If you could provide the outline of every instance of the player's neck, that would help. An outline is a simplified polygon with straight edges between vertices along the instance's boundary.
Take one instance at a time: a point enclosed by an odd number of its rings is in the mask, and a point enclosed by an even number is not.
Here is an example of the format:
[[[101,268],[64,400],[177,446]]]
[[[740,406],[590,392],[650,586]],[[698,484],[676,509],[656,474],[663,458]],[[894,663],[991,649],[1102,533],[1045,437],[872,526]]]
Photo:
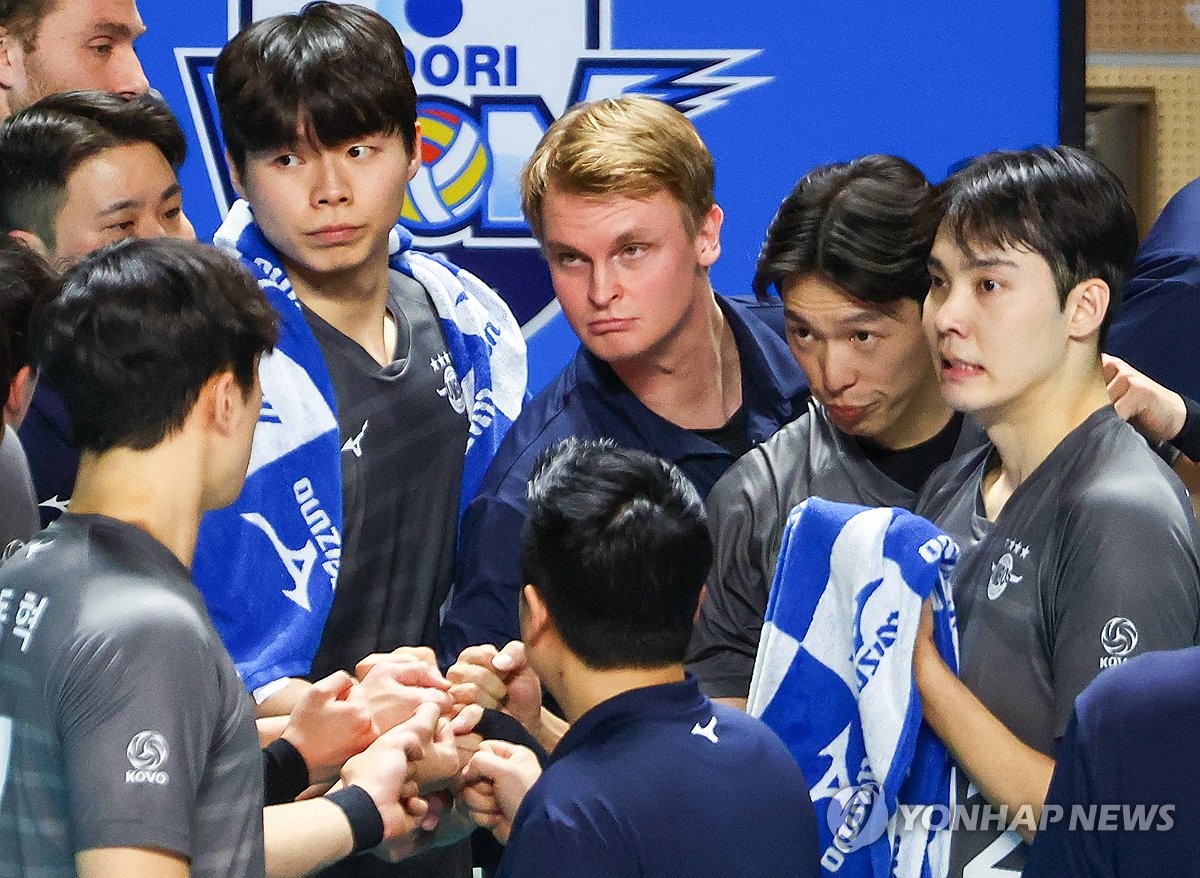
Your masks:
[[[385,244],[384,249],[359,266],[341,272],[320,274],[306,272],[298,266],[287,265],[288,275],[297,296],[304,305],[341,333],[357,343],[381,365],[391,363],[395,342],[394,328],[387,311],[389,270]]]
[[[569,652],[564,655],[560,665],[558,680],[544,681],[564,712],[565,718],[572,724],[590,710],[605,701],[631,690],[682,681],[685,675],[682,663],[656,668],[620,668],[608,670],[597,670],[589,667]]]
[[[690,314],[678,333],[666,340],[659,348],[633,360],[610,364],[620,379],[649,410],[683,429],[716,429],[722,427],[742,405],[741,360],[732,330],[710,289],[707,295],[700,298],[695,313]]]
[[[147,451],[118,448],[101,453],[85,452],[82,456],[70,507],[71,513],[103,515],[140,527],[170,550],[185,566],[190,568],[201,518],[203,514],[202,482],[197,468],[190,464],[196,459],[182,443],[169,439]]]
[[[930,441],[946,428],[954,414],[942,395],[937,381],[934,377],[930,382],[924,383],[917,388],[903,413],[884,431],[871,437],[869,441],[883,448],[894,451],[909,449]]]
[[[1003,415],[994,419],[981,416],[989,438],[996,447],[1000,466],[989,474],[985,482],[985,503],[989,518],[994,520],[1011,494],[1036,470],[1067,436],[1098,410],[1110,403],[1098,362],[1094,367],[1063,371],[1044,386],[1024,395],[1009,405]]]

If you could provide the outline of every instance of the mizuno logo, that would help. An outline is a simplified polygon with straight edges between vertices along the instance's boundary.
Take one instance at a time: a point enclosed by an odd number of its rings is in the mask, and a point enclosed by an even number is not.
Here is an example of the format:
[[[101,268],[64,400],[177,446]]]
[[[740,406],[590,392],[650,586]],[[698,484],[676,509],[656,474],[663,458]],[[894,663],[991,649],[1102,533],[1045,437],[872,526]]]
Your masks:
[[[369,419],[364,421],[360,431],[356,437],[352,439],[348,439],[343,445],[341,449],[343,452],[350,451],[354,454],[356,458],[361,458],[363,454],[362,449],[362,441],[369,425]]]
[[[57,494],[55,496],[38,504],[41,507],[49,508],[64,512],[68,511],[70,498],[60,500]]]
[[[309,596],[309,581],[318,556],[317,548],[310,539],[299,550],[292,550],[282,543],[272,525],[259,513],[242,513],[242,518],[262,530],[269,539],[294,583],[293,589],[282,591],[285,596],[307,611],[312,611]]]
[[[702,726],[698,723],[694,724],[691,734],[706,738],[714,744],[718,743],[718,738],[715,732],[717,721],[715,714],[706,725]]]

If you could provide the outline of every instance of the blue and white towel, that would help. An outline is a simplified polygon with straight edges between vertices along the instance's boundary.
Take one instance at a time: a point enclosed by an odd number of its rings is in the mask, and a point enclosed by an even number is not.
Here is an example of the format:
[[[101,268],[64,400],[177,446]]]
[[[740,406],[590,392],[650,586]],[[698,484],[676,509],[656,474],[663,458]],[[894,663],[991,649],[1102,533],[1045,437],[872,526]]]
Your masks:
[[[308,674],[334,594],[341,557],[343,516],[340,443],[336,401],[329,372],[276,252],[261,234],[245,201],[236,202],[214,239],[217,246],[242,259],[280,315],[280,338],[276,349],[261,360],[260,375],[264,398],[244,490],[235,505],[206,515],[202,523],[192,572],[217,628],[248,688],[263,697],[278,680]],[[470,274],[440,257],[411,251],[412,236],[397,225],[390,238],[390,267],[419,281],[428,292],[439,317],[452,362],[446,386],[460,388],[469,419],[459,509],[472,499],[497,448],[521,409],[526,393],[525,343],[519,326],[500,296]]]
[[[849,505],[811,498],[792,510],[784,535],[752,679],[748,708],[783,738],[804,772],[817,813],[824,875],[861,877],[939,878],[949,872],[949,832],[926,830],[931,820],[903,820],[899,806],[934,805],[953,808],[952,767],[945,747],[924,723],[911,665],[923,600],[933,594],[936,646],[951,669],[957,673],[957,636],[948,575],[958,557],[958,546],[927,520],[902,510]]]

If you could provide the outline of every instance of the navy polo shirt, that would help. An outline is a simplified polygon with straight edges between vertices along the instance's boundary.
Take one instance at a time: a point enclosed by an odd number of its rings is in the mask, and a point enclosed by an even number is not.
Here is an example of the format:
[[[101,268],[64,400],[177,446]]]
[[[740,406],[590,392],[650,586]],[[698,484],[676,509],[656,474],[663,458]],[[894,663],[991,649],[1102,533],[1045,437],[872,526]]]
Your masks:
[[[1200,324],[1200,237],[1196,232],[1200,217],[1200,180],[1194,180],[1171,198],[1138,250],[1133,270],[1124,287],[1123,302],[1113,321],[1105,348],[1164,385],[1193,399],[1200,399],[1200,358],[1195,355],[1195,327]]]
[[[522,526],[527,516],[526,488],[535,460],[543,450],[570,436],[586,439],[610,438],[624,447],[650,452],[677,465],[704,497],[735,460],[734,454],[712,441],[680,427],[652,412],[624,385],[608,365],[581,348],[564,370],[526,406],[499,447],[479,490],[462,517],[455,587],[441,630],[439,657],[448,666],[466,646],[489,643],[499,646],[519,637],[518,600],[520,587],[519,550]],[[741,364],[742,395],[749,445],[756,446],[806,410],[807,384],[783,338],[782,307],[777,301],[765,303],[716,295],[733,332]]]
[[[1100,673],[1077,699],[1076,710],[1059,748],[1056,768],[1042,816],[1047,825],[1039,830],[1024,873],[1025,878],[1144,878],[1195,874],[1200,857],[1200,761],[1197,757],[1196,728],[1200,713],[1200,648],[1144,654]]]
[[[80,456],[72,440],[71,425],[62,397],[44,381],[36,386],[31,406],[19,430],[19,435],[27,456],[34,485],[42,528],[57,519],[65,509],[73,492]]]
[[[578,720],[555,749],[540,780],[525,794],[497,877],[570,874],[576,878],[640,876],[695,878],[760,878],[765,875],[817,876],[819,856],[815,815],[804,776],[783,744],[765,725],[740,711],[713,703],[701,693],[694,677],[681,682],[633,689],[599,704]]]

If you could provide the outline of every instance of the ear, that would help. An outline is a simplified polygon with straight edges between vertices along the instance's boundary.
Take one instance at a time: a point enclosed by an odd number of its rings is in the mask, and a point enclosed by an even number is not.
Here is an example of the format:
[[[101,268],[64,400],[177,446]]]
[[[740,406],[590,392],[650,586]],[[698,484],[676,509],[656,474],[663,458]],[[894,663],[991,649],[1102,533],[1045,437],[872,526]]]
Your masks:
[[[522,639],[527,645],[534,644],[545,637],[548,632],[555,628],[546,606],[534,585],[528,584],[521,590],[525,609]]]
[[[234,163],[228,150],[226,150],[224,156],[234,190],[240,198],[248,200],[244,190],[244,186],[241,174],[236,164]]]
[[[16,36],[10,33],[6,27],[0,26],[0,88],[7,89],[13,88],[21,77],[24,65],[24,50]]]
[[[223,371],[212,376],[203,387],[197,401],[197,406],[203,405],[212,427],[216,433],[222,437],[235,435],[240,407],[244,405],[245,397],[240,385],[231,371]]]
[[[415,132],[412,150],[406,172],[406,184],[414,178],[422,163],[422,138],[420,122],[419,120],[415,122]]]
[[[700,222],[694,242],[698,264],[706,269],[715,263],[721,252],[720,233],[723,221],[723,212],[719,206],[714,204],[706,213]]]
[[[19,229],[13,229],[7,233],[12,238],[19,241],[31,250],[36,253],[48,262],[52,261],[50,252],[44,241],[36,234],[30,231]]]
[[[1090,278],[1079,283],[1069,292],[1064,309],[1069,335],[1072,339],[1081,341],[1098,333],[1108,310],[1110,299],[1110,289],[1106,282],[1098,278]]]
[[[16,429],[20,426],[27,412],[33,396],[37,380],[37,374],[31,366],[25,365],[20,368],[9,385],[8,394],[4,404],[3,417],[4,422]]]

